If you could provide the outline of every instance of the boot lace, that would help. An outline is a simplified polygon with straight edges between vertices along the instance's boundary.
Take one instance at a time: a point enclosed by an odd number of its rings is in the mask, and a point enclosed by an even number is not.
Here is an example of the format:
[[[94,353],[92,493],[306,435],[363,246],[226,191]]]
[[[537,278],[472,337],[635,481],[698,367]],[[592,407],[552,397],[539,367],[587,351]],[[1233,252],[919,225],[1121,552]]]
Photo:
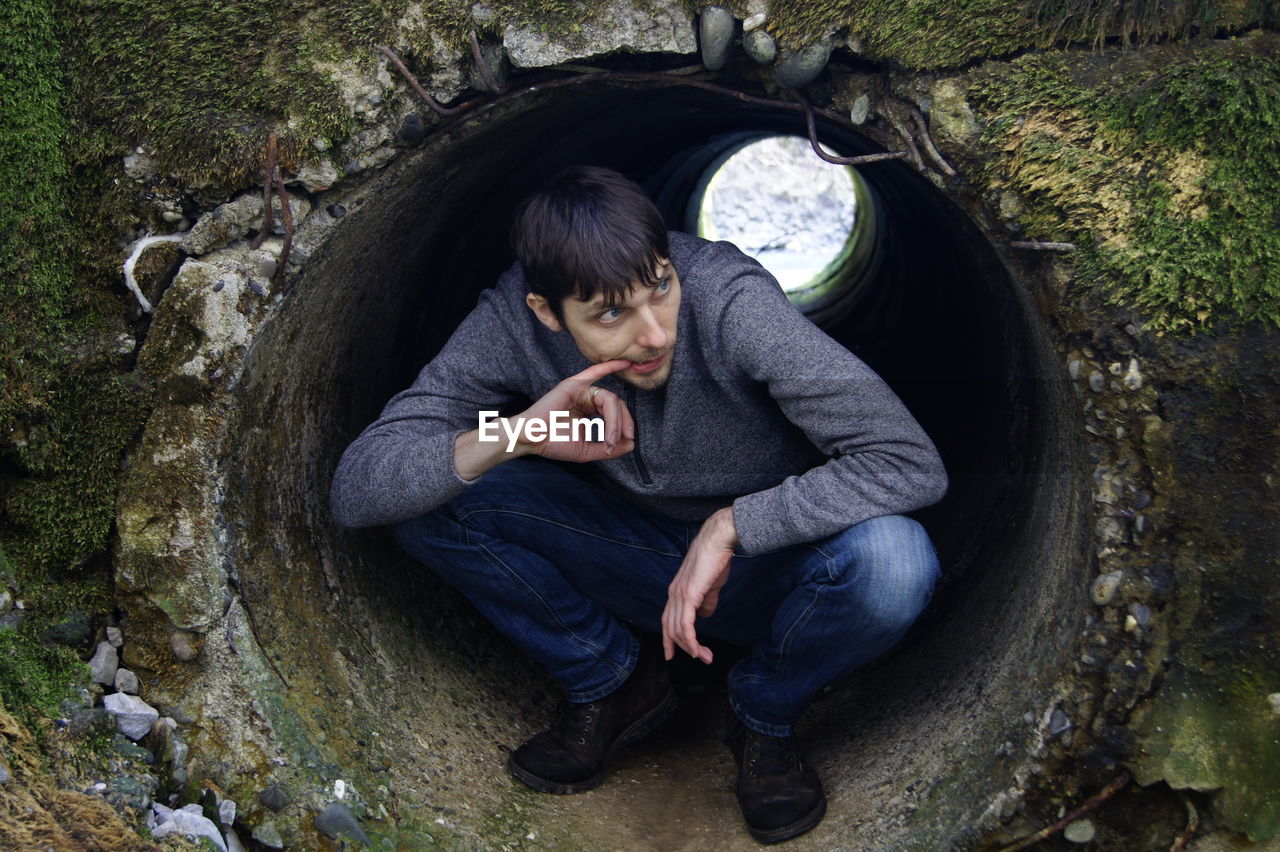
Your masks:
[[[790,773],[799,770],[801,762],[795,737],[772,737],[750,732],[747,735],[747,762],[752,773],[758,776]]]
[[[599,705],[595,702],[580,704],[561,701],[553,727],[555,737],[563,742],[579,746],[585,746],[591,738],[592,731],[599,717]]]

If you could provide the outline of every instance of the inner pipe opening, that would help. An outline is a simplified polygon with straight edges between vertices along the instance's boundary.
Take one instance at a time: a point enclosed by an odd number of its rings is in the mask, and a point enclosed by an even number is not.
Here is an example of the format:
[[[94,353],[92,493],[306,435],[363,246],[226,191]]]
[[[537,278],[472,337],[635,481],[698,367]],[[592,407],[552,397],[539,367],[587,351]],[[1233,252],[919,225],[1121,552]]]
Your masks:
[[[364,192],[326,243],[311,256],[294,293],[251,351],[241,392],[240,450],[232,461],[227,516],[244,519],[229,535],[258,609],[276,626],[264,643],[291,676],[305,681],[307,667],[324,667],[325,686],[377,717],[380,728],[412,733],[397,775],[403,790],[435,803],[506,796],[509,782],[495,754],[543,726],[550,713],[550,686],[450,590],[396,548],[385,531],[340,531],[324,506],[332,469],[345,446],[443,345],[479,297],[514,260],[506,238],[516,204],[558,169],[581,162],[614,168],[642,184],[677,229],[706,168],[734,138],[803,132],[803,116],[682,88],[618,88],[601,84],[537,95],[458,125],[393,164]],[[1065,667],[1081,605],[1079,553],[1087,534],[1081,502],[1081,449],[1067,427],[1075,403],[1056,369],[1050,333],[975,223],[927,180],[900,161],[861,168],[881,226],[856,301],[822,321],[828,333],[872,366],[895,390],[935,441],[950,474],[950,491],[941,504],[916,514],[934,537],[945,575],[929,611],[904,643],[820,700],[800,729],[828,787],[832,816],[813,836],[814,843],[941,843],[961,837],[1014,769],[995,750],[1040,705]],[[717,718],[665,753],[676,762],[721,760]],[[300,639],[324,628],[355,635],[345,661],[318,663]],[[819,121],[821,141],[841,154],[872,153],[876,146],[850,129]],[[582,807],[606,823],[617,823],[608,784]],[[736,824],[731,797],[702,818],[728,831]],[[548,820],[579,820],[583,814],[560,802],[540,802]],[[627,832],[656,832],[665,819],[630,815]],[[316,714],[311,723],[339,738],[342,726]],[[467,794],[457,786],[455,769],[466,771]]]

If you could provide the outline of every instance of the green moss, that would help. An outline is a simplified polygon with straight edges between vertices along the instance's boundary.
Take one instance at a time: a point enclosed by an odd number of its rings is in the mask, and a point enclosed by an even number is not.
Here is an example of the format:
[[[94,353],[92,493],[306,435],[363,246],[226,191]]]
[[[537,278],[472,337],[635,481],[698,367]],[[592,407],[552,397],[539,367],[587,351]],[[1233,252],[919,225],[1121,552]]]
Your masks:
[[[1280,197],[1280,66],[1275,35],[1258,34],[1246,39],[1084,57],[1060,54],[1031,56],[975,73],[974,102],[987,120],[987,141],[1011,153],[988,170],[988,179],[1016,190],[1028,205],[1022,222],[1030,239],[1072,240],[1082,247],[1075,260],[1079,281],[1096,288],[1112,303],[1139,309],[1155,329],[1187,331],[1226,321],[1280,323]]]
[[[24,623],[19,629],[0,629],[0,702],[34,730],[40,730],[34,719],[56,715],[62,701],[75,693],[76,689],[89,681],[89,670],[72,649],[61,646],[47,646],[38,641],[35,628]]]
[[[1109,37],[1141,44],[1209,32],[1221,27],[1236,28],[1271,20],[1267,0],[1200,0],[1171,4],[1161,0],[1136,0],[1122,4],[1103,0],[905,0],[817,0],[813,2],[776,4],[768,27],[785,46],[797,47],[842,28],[862,43],[861,53],[871,59],[923,70],[959,67],[976,61],[1065,42],[1101,42]]]

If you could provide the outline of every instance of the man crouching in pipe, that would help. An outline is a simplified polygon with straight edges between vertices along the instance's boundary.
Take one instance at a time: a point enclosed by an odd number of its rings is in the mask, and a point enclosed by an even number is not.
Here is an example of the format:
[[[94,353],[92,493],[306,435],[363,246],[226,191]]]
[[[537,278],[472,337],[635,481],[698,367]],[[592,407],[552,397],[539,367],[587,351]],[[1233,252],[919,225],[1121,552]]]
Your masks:
[[[667,231],[659,212],[637,185],[611,170],[574,166],[522,203],[511,233],[518,262],[489,289],[442,350],[344,453],[331,488],[332,513],[346,527],[391,524],[402,547],[467,597],[493,625],[553,676],[565,695],[553,724],[510,754],[510,774],[538,791],[566,794],[595,788],[622,747],[643,737],[671,713],[678,699],[665,668],[678,649],[707,664],[713,659],[701,635],[750,649],[727,676],[732,726],[725,741],[738,761],[737,795],[750,834],[761,842],[783,841],[816,827],[827,809],[820,780],[798,751],[794,727],[817,691],[893,647],[925,608],[940,571],[927,532],[901,514],[937,502],[946,490],[946,475],[934,446],[894,393],[870,369],[791,306],[774,277],[732,245]],[[497,418],[496,412],[516,400],[537,400],[516,418]],[[596,427],[572,430],[577,419]]]

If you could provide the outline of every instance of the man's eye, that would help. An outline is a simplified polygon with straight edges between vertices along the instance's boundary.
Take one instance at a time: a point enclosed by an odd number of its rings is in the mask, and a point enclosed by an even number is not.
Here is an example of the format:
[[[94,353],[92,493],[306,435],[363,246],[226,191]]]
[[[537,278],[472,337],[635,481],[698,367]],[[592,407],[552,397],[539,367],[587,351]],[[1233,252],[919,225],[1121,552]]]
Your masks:
[[[621,308],[614,308],[602,313],[599,317],[600,320],[606,323],[616,321],[621,314]]]
[[[669,291],[671,286],[670,279],[663,279],[655,288],[655,290],[659,295],[664,294]]]

